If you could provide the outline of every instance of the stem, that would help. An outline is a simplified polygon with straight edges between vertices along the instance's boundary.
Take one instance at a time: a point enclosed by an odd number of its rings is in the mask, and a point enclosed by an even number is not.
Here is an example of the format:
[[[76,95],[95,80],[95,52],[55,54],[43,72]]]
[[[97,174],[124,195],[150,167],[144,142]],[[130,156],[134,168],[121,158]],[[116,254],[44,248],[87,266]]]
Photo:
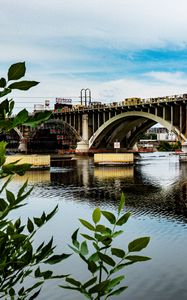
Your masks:
[[[102,279],[102,269],[103,263],[104,262],[100,261],[100,265],[99,274],[99,285],[101,283]],[[100,292],[98,292],[98,300],[100,300]]]

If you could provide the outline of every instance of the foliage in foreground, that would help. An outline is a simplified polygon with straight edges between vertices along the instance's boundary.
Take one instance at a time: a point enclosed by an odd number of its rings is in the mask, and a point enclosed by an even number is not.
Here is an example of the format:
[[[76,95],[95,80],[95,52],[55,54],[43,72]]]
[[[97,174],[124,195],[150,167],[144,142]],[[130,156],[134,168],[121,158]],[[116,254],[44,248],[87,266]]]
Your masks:
[[[81,259],[85,263],[86,267],[90,273],[90,277],[87,281],[83,283],[72,277],[67,277],[65,281],[69,284],[61,286],[63,288],[75,290],[81,293],[89,299],[94,300],[98,300],[102,298],[107,299],[112,296],[120,295],[128,286],[124,286],[116,287],[125,279],[125,275],[115,275],[121,270],[131,264],[132,264],[149,260],[150,258],[146,256],[137,255],[136,252],[138,252],[145,248],[148,244],[150,239],[149,237],[142,237],[131,241],[128,245],[128,249],[126,252],[122,249],[114,247],[113,245],[115,238],[122,234],[124,231],[120,229],[128,220],[130,216],[130,212],[122,213],[124,209],[125,199],[124,194],[122,193],[120,202],[118,208],[117,218],[112,212],[100,210],[100,208],[96,208],[93,212],[92,216],[93,222],[91,223],[83,219],[80,219],[81,224],[89,231],[89,234],[85,233],[81,233],[81,235],[84,239],[81,243],[77,240],[79,228],[72,234],[72,244],[70,247]],[[102,215],[109,223],[109,227],[100,223]]]
[[[54,275],[49,266],[55,264],[59,263],[70,256],[70,254],[55,254],[55,248],[52,237],[48,242],[42,242],[36,248],[34,241],[37,231],[53,217],[57,211],[57,206],[47,215],[44,211],[40,217],[28,218],[26,223],[23,223],[20,218],[12,221],[10,214],[13,210],[18,209],[25,204],[25,199],[32,193],[32,188],[28,189],[26,181],[16,194],[15,194],[7,188],[15,173],[22,176],[30,168],[30,164],[18,164],[18,160],[13,163],[6,164],[6,141],[0,141],[0,180],[1,178],[0,196],[0,298],[13,300],[34,299],[39,295],[42,286],[45,281],[49,279],[60,278],[65,278],[66,284],[61,285],[62,288],[74,290],[81,293],[89,299],[98,300],[102,298],[106,299],[112,296],[119,295],[128,287],[124,286],[117,287],[124,279],[123,275],[115,276],[119,271],[129,265],[137,262],[149,260],[149,257],[142,256],[135,254],[147,246],[149,242],[149,237],[145,237],[139,238],[129,243],[127,251],[114,247],[113,243],[116,237],[122,234],[124,230],[116,230],[128,221],[130,212],[123,213],[125,201],[124,195],[122,194],[117,216],[108,211],[103,211],[98,208],[94,210],[92,215],[93,223],[80,219],[81,223],[90,233],[81,233],[81,237],[85,239],[82,242],[78,241],[78,229],[72,234],[72,245],[69,246],[79,257],[86,264],[85,269],[90,273],[90,277],[87,281],[83,283],[69,275]],[[26,90],[38,84],[36,81],[19,80],[25,75],[25,63],[15,63],[8,69],[7,79],[3,78],[0,79],[0,95],[3,99],[0,105],[0,134],[5,133],[13,129],[19,125],[36,126],[50,117],[50,112],[39,113],[29,117],[28,110],[24,109],[13,118],[12,114],[15,102],[11,99],[4,99],[13,89]],[[110,224],[110,226],[103,225],[100,221],[102,215]],[[47,265],[47,268],[42,269],[43,265]]]
[[[58,263],[70,255],[65,253],[58,254],[54,254],[55,248],[52,237],[48,242],[42,242],[37,247],[33,247],[35,236],[38,230],[54,216],[57,211],[57,206],[48,215],[44,212],[40,217],[28,218],[27,222],[23,224],[20,218],[15,220],[11,220],[10,214],[13,210],[18,209],[25,204],[24,201],[30,194],[33,188],[28,189],[26,181],[16,195],[8,189],[8,185],[12,179],[14,174],[24,175],[26,171],[30,169],[31,164],[18,164],[18,160],[13,163],[6,164],[6,141],[0,141],[0,180],[1,178],[0,199],[0,298],[7,299],[35,299],[38,295],[45,280],[64,277],[66,275],[54,275],[53,271],[49,270],[45,267],[44,271],[41,270],[43,264],[48,266]],[[36,126],[49,118],[50,112],[44,112],[30,117],[28,112],[25,108],[14,117],[12,115],[15,101],[3,98],[12,91],[12,89],[26,90],[38,84],[38,82],[32,81],[17,81],[25,75],[25,63],[18,63],[11,66],[8,71],[7,78],[0,78],[0,95],[3,99],[0,104],[0,134],[7,132],[19,125],[24,124],[30,126]],[[28,285],[27,279],[30,278],[30,285]]]

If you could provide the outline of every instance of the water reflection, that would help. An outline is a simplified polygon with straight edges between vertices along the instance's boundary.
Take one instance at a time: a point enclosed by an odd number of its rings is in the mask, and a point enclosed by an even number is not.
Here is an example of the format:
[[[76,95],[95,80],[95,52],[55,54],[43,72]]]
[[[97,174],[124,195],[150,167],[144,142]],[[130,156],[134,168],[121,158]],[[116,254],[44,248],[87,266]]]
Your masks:
[[[28,178],[29,183],[33,184],[36,183],[50,183],[51,181],[50,175],[50,171],[48,170],[39,171],[41,170],[34,170],[36,171],[31,171],[25,172],[27,173],[22,176],[18,176],[17,174],[14,178],[14,181],[20,183],[24,183]]]
[[[48,206],[59,204],[59,211],[54,220],[49,225],[46,231],[42,232],[42,239],[48,239],[50,230],[52,230],[58,245],[65,244],[66,240],[79,225],[77,221],[79,217],[89,219],[92,209],[97,205],[105,209],[116,211],[117,205],[121,192],[125,193],[127,207],[133,212],[133,216],[126,225],[125,235],[118,242],[117,247],[127,249],[127,242],[142,235],[151,236],[151,244],[143,254],[152,257],[152,260],[144,264],[139,264],[132,268],[127,268],[126,280],[125,284],[130,286],[124,294],[120,295],[115,299],[121,300],[125,299],[132,300],[148,299],[153,300],[175,300],[180,294],[180,300],[186,300],[187,290],[185,283],[187,266],[186,253],[187,243],[186,239],[187,201],[187,164],[179,164],[178,158],[174,156],[160,156],[156,157],[142,156],[134,167],[95,167],[92,159],[86,158],[75,160],[67,160],[59,162],[54,162],[50,170],[41,172],[35,171],[27,173],[24,177],[17,177],[16,180],[20,185],[27,177],[35,187],[28,205],[24,207],[24,216],[33,215],[38,215],[38,210],[48,210]],[[82,300],[81,296],[58,289],[54,282],[49,282],[46,289],[39,299],[51,299]],[[85,277],[85,270],[80,267],[78,260],[73,258],[73,262],[67,265],[67,272],[77,273],[80,280]],[[56,273],[62,273],[60,268]]]
[[[110,208],[116,208],[122,190],[125,195],[127,205],[135,215],[142,215],[163,216],[169,218],[174,218],[180,221],[187,221],[187,164],[179,164],[178,157],[162,157],[152,160],[145,156],[134,166],[128,167],[109,167],[103,166],[99,167],[95,167],[92,159],[67,160],[54,163],[50,170],[40,171],[32,171],[28,172],[23,176],[15,176],[15,182],[22,183],[29,179],[29,183],[39,187],[33,192],[43,194],[43,196],[52,197],[59,196],[62,192],[67,198],[80,203],[86,203],[91,206],[95,207],[97,205],[104,206]]]
[[[132,180],[134,176],[134,167],[130,166],[130,167],[110,167],[102,166],[100,167],[95,167],[94,170],[94,177],[100,179],[101,181],[106,179],[117,178],[127,178],[127,180],[131,179]]]
[[[52,166],[50,175],[52,184],[63,186],[71,195],[75,201],[88,203],[92,206],[99,205],[104,205],[112,208],[117,206],[117,201],[120,197],[122,191],[125,193],[127,206],[137,215],[150,214],[157,216],[163,215],[168,218],[176,218],[179,220],[186,220],[187,216],[187,170],[186,165],[179,164],[178,157],[173,156],[151,157],[144,156],[134,167],[94,167],[92,159],[68,160],[60,162],[56,165]]]

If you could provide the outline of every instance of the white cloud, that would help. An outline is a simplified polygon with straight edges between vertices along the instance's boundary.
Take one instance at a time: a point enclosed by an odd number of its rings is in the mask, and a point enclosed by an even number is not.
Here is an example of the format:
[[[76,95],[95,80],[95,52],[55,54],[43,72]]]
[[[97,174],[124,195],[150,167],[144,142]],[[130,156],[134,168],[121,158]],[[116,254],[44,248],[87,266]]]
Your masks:
[[[148,68],[149,72],[143,68],[150,64],[148,60],[142,63],[141,70],[136,71],[138,63],[133,63],[133,53],[129,52],[126,64],[121,64],[123,57],[116,62],[117,56],[109,56],[110,50],[117,49],[121,53],[130,50],[155,49],[162,48],[166,50],[181,49],[187,47],[187,19],[186,15],[187,9],[187,0],[50,0],[34,0],[30,1],[20,0],[1,0],[0,21],[0,34],[1,38],[0,49],[0,58],[1,70],[15,61],[26,60],[29,78],[41,81],[40,85],[25,94],[31,97],[30,103],[38,100],[36,96],[43,96],[37,101],[44,101],[46,96],[69,96],[74,95],[78,97],[81,88],[87,87],[91,88],[93,97],[99,101],[119,101],[126,97],[151,97],[170,94],[184,93],[187,85],[187,77],[178,65],[178,61],[174,63],[174,68],[166,71],[168,60],[159,65],[159,71],[154,69],[154,63]],[[89,76],[93,72],[106,74],[99,83],[99,75],[92,81]],[[16,97],[23,94],[16,91]],[[109,74],[112,80],[107,80]],[[131,70],[135,73],[128,74]],[[127,70],[125,76],[123,70]]]
[[[2,37],[7,38],[11,37],[16,43],[16,36],[18,41],[23,37],[38,42],[38,39],[49,39],[57,38],[61,39],[66,38],[79,38],[82,42],[94,45],[95,41],[100,45],[104,45],[110,47],[136,48],[161,47],[171,43],[179,47],[185,46],[187,41],[187,32],[186,34],[187,22],[186,14],[187,8],[187,0],[112,0],[108,1],[104,0],[66,0],[60,1],[56,0],[50,1],[43,0],[39,1],[33,0],[29,2],[21,0],[13,1],[6,1],[1,7],[1,21],[4,25],[0,30]]]
[[[24,102],[31,112],[34,108],[34,104],[44,104],[45,100],[50,99],[51,108],[53,108],[55,101],[55,97],[71,97],[76,105],[80,100],[80,90],[83,88],[90,88],[92,95],[92,101],[111,102],[119,102],[128,97],[139,97],[143,98],[156,97],[169,95],[183,94],[187,92],[187,77],[182,74],[162,73],[154,74],[155,81],[145,80],[147,79],[142,80],[126,78],[118,80],[108,81],[100,83],[87,80],[83,81],[78,79],[74,80],[73,85],[71,79],[56,80],[45,77],[41,83],[26,93],[25,92],[15,91],[14,94],[16,103],[16,107],[20,108],[20,107]],[[149,75],[153,77],[153,74]]]

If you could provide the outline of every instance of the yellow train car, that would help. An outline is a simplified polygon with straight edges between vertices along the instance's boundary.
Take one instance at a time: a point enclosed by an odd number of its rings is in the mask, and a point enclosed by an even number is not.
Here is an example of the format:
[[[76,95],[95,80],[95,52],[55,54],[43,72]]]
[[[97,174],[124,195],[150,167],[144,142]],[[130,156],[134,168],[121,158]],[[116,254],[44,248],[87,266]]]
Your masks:
[[[142,99],[137,97],[133,97],[135,98],[127,98],[122,101],[122,105],[129,106],[134,105],[138,105],[142,104]]]

